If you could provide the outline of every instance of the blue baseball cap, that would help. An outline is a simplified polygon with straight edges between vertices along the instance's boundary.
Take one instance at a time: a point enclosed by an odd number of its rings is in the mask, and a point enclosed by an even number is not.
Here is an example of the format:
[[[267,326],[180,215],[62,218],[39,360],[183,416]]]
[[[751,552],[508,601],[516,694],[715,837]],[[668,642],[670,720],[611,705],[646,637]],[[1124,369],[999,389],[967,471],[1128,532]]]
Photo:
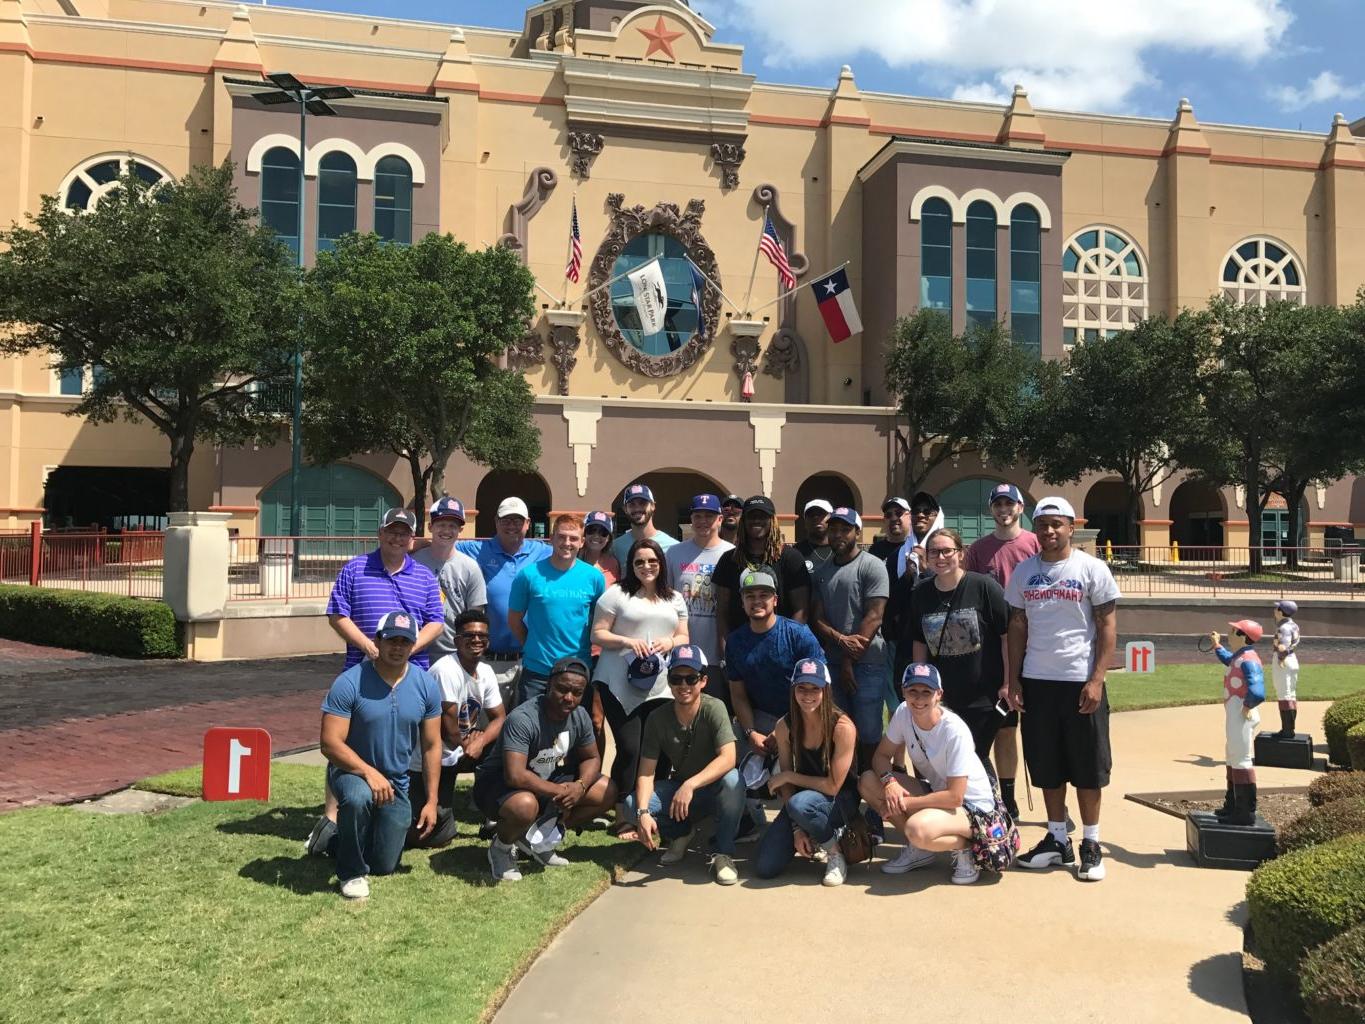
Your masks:
[[[936,667],[926,663],[913,662],[906,666],[901,682],[902,689],[914,686],[924,686],[936,691],[942,691],[942,685],[939,673]]]
[[[1008,483],[998,483],[991,491],[988,497],[988,507],[993,504],[995,500],[1005,498],[1015,503],[1024,504],[1021,492],[1015,485]]]
[[[601,511],[591,511],[585,516],[584,525],[585,530],[591,527],[598,527],[606,530],[609,536],[612,531],[613,523],[612,517],[608,513]]]
[[[790,680],[790,685],[794,687],[801,684],[813,685],[823,688],[830,684],[830,678],[827,666],[823,662],[812,659],[803,659],[795,664]]]
[[[636,689],[647,691],[651,690],[660,672],[664,670],[664,661],[660,655],[652,653],[643,657],[636,657],[629,663],[627,671],[627,682]]]
[[[646,485],[642,483],[633,483],[626,488],[622,495],[622,504],[624,505],[633,500],[644,500],[654,504],[655,499],[651,489]]]
[[[708,664],[705,654],[699,646],[687,644],[674,649],[670,656],[668,663],[668,670],[670,674],[674,669],[684,667],[692,668],[700,674],[706,674]]]
[[[719,498],[715,495],[711,494],[697,494],[692,499],[690,511],[693,512],[701,511],[719,514],[721,510],[721,506]]]
[[[463,523],[467,520],[464,507],[458,499],[447,496],[444,496],[431,505],[428,514],[430,520],[434,521],[440,519],[451,518],[456,519]]]
[[[830,521],[840,521],[846,523],[856,529],[861,531],[862,525],[862,521],[858,512],[851,508],[844,506],[840,506],[833,509],[829,517]]]
[[[417,629],[415,621],[410,613],[399,611],[386,613],[377,624],[374,636],[376,640],[383,640],[397,637],[406,639],[411,642],[415,643],[417,636]]]

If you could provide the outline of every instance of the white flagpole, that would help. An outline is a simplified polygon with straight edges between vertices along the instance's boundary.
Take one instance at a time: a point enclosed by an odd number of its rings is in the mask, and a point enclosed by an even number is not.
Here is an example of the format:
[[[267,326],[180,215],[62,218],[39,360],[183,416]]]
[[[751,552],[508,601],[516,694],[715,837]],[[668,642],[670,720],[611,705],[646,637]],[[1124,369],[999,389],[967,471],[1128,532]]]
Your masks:
[[[688,261],[696,272],[738,313],[742,312],[739,307],[729,298],[714,280],[696,265],[694,261],[687,257]]]
[[[559,307],[564,309],[567,305],[567,297],[569,281],[567,273],[567,264],[569,259],[572,259],[573,235],[573,226],[576,219],[576,192],[572,194],[571,207],[571,234],[567,246],[566,270],[564,275],[564,279],[562,293],[562,297],[559,302]]]
[[[845,261],[824,274],[815,276],[810,280],[799,284],[794,288],[780,294],[776,298],[752,311],[750,315],[755,314],[781,301],[788,296],[793,294],[802,289],[808,287],[832,273],[849,265],[851,261]]]
[[[746,318],[752,314],[748,307],[751,300],[758,262],[761,251],[761,245],[756,243],[750,277],[744,305],[743,314]],[[764,206],[764,216],[760,226],[759,243],[763,240],[768,219],[768,209]]]
[[[554,303],[558,305],[561,301],[559,297],[555,295],[542,285],[540,284],[538,280],[533,281],[536,288],[540,290],[545,295]]]

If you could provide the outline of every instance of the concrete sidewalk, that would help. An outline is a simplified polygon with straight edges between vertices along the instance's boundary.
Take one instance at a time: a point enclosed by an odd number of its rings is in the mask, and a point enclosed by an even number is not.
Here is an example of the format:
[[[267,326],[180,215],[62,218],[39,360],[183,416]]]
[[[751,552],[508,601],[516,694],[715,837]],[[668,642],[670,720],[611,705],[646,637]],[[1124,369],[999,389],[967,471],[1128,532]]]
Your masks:
[[[1246,873],[1195,868],[1185,850],[1184,821],[1122,798],[1129,792],[1223,790],[1223,709],[1220,705],[1115,714],[1110,723],[1116,762],[1102,817],[1107,879],[1086,884],[1059,868],[1037,874],[1018,869],[967,888],[950,885],[948,862],[899,877],[882,875],[880,862],[855,867],[843,888],[823,889],[817,867],[799,862],[780,881],[758,882],[740,862],[741,884],[727,888],[710,883],[703,858],[694,852],[679,868],[660,868],[652,856],[573,921],[532,967],[495,1017],[496,1024],[567,1021],[689,1023],[719,1017],[757,1022],[896,1019],[951,1022],[999,1019],[1059,1022],[1212,1022],[1246,1020],[1240,971]],[[1257,773],[1262,786],[1303,786],[1313,774],[1266,768]],[[1025,849],[1041,838],[1042,795],[1034,792],[1035,811],[1023,810]],[[1322,703],[1301,705],[1299,727],[1321,742]],[[1273,703],[1262,718],[1277,724]]]

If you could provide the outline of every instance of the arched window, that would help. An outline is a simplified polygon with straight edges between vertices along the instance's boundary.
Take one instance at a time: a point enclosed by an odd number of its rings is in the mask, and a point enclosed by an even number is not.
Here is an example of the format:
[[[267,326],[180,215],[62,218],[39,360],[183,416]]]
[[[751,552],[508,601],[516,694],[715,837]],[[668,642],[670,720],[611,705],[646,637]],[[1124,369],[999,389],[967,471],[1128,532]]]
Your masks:
[[[1119,331],[1131,328],[1146,317],[1148,306],[1147,268],[1135,241],[1112,228],[1092,227],[1080,231],[1069,240],[1063,254],[1063,340],[1065,348],[1070,349],[1077,342],[1111,336]]]
[[[262,222],[273,230],[282,242],[288,245],[297,258],[299,243],[299,159],[291,149],[276,147],[269,150],[262,159],[260,182],[260,203]]]
[[[1265,238],[1251,238],[1240,243],[1225,257],[1221,278],[1223,295],[1239,303],[1265,306],[1269,301],[1282,300],[1292,301],[1302,305],[1306,302],[1306,289],[1303,272],[1296,259],[1278,242]]]
[[[921,210],[921,285],[920,308],[941,310],[951,315],[952,303],[952,214],[950,206],[944,199],[935,197],[925,201]]]
[[[997,306],[996,297],[997,222],[995,208],[988,202],[977,200],[968,207],[966,218],[966,310],[968,325],[988,326],[995,322]]]
[[[1023,204],[1015,207],[1011,217],[1010,232],[1011,334],[1014,344],[1041,359],[1041,222],[1037,210],[1030,205]]]
[[[410,245],[412,239],[412,194],[413,178],[411,166],[402,157],[390,155],[381,158],[376,165],[374,180],[375,206],[375,232],[384,240]]]
[[[63,207],[74,212],[94,209],[102,198],[117,186],[118,179],[129,169],[150,186],[169,179],[168,173],[145,158],[125,154],[96,157],[74,170],[63,182],[60,191]]]
[[[321,158],[318,173],[318,215],[317,248],[319,252],[332,250],[337,240],[356,229],[357,172],[354,160],[345,152],[331,151]]]

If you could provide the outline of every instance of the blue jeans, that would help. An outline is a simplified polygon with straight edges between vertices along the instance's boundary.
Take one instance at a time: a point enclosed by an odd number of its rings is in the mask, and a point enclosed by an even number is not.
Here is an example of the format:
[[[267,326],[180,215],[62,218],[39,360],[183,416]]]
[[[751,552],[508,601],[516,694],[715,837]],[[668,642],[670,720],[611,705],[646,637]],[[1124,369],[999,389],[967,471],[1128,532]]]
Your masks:
[[[336,858],[338,879],[343,882],[359,876],[392,874],[398,866],[412,817],[409,798],[395,787],[393,800],[386,804],[376,805],[370,785],[360,776],[328,767],[327,776],[338,801],[337,832],[329,851]]]
[[[516,706],[520,706],[545,694],[548,688],[548,677],[533,672],[523,667],[518,683],[516,699]]]
[[[783,872],[795,856],[794,829],[799,827],[815,844],[825,844],[833,838],[837,829],[843,825],[851,809],[856,812],[856,795],[850,793],[847,800],[842,792],[836,799],[814,790],[800,790],[791,797],[760,840],[755,856],[755,873],[759,878],[772,879]]]
[[[885,640],[886,676],[886,686],[884,698],[888,718],[893,715],[903,700],[900,685],[900,681],[896,678],[897,648],[895,643],[889,640]]]
[[[655,818],[662,838],[670,841],[684,835],[697,823],[709,817],[715,817],[713,844],[716,853],[731,856],[735,853],[736,837],[741,819],[745,810],[745,791],[737,769],[731,769],[719,780],[695,791],[691,802],[687,818],[677,821],[668,815],[668,806],[683,782],[676,780],[657,781],[649,803],[649,811]],[[636,814],[635,795],[631,794],[626,800],[628,811],[633,818]]]
[[[886,666],[880,662],[873,663],[859,662],[854,665],[856,691],[850,695],[839,682],[835,672],[834,692],[837,705],[850,714],[856,725],[858,743],[878,743],[883,736],[883,717],[882,712],[886,681]]]

